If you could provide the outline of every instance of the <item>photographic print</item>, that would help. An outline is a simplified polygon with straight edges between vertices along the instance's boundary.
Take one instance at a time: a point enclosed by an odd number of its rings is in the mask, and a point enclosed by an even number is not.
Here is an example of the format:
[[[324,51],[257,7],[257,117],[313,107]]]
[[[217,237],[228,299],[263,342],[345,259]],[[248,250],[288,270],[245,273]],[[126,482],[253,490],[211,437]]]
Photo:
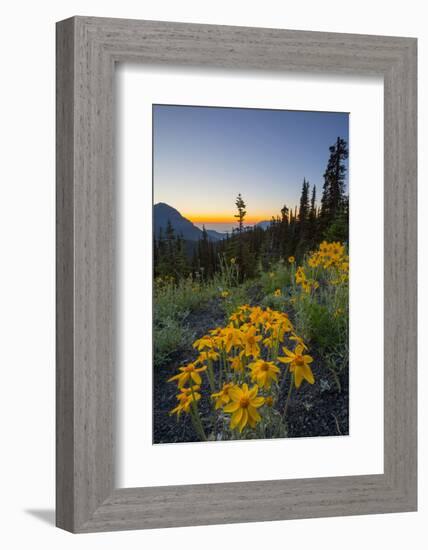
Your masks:
[[[344,436],[349,434],[348,338],[349,260],[349,117],[348,113],[153,104],[153,443],[173,443],[334,436]]]

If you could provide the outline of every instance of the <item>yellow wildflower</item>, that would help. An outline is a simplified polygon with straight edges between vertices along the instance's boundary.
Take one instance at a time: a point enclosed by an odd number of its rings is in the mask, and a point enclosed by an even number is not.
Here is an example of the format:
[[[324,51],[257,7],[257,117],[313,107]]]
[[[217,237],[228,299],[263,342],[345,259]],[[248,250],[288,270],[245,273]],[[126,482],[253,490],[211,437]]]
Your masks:
[[[234,387],[232,383],[224,383],[222,389],[217,393],[213,393],[210,397],[216,400],[215,405],[215,409],[218,409],[230,402],[230,398],[229,393],[230,389]]]
[[[224,346],[228,354],[233,346],[239,346],[242,342],[241,335],[241,331],[231,326],[225,328],[222,332]]]
[[[275,296],[281,296],[281,291],[280,289],[276,289],[274,293]]]
[[[264,339],[263,341],[263,345],[268,348],[272,348],[274,346],[276,339],[273,334]]]
[[[222,291],[221,293],[221,297],[224,298],[228,297],[229,296],[229,292],[227,291]]]
[[[309,281],[304,280],[301,284],[303,290],[308,294],[310,293],[311,289],[311,285]]]
[[[288,261],[290,264],[295,263],[295,258],[294,256],[290,256],[288,259]]]
[[[203,366],[197,369],[194,363],[189,363],[186,367],[179,367],[180,373],[170,378],[168,381],[169,382],[177,380],[178,386],[181,389],[187,382],[191,381],[199,386],[201,383],[201,377],[199,373],[205,371],[207,368],[207,366]]]
[[[264,320],[264,313],[261,307],[257,306],[252,308],[252,310],[250,314],[250,321],[255,325],[256,325],[263,322]]]
[[[308,355],[303,355],[304,349],[302,344],[298,344],[293,352],[284,347],[283,346],[283,351],[286,355],[286,357],[278,357],[278,361],[283,363],[290,364],[290,372],[294,373],[294,380],[296,388],[299,388],[304,378],[306,380],[312,385],[314,382],[314,377],[311,368],[309,364],[313,362],[313,358]]]
[[[242,360],[242,357],[244,353],[244,349],[240,354],[232,358],[227,359],[231,363],[231,367],[234,371],[238,372],[242,372],[244,367]]]
[[[245,354],[247,357],[252,355],[254,357],[258,357],[260,353],[260,348],[257,343],[262,339],[262,335],[256,335],[256,327],[251,326],[244,335],[245,347]]]
[[[217,361],[220,357],[219,353],[214,351],[215,350],[207,350],[209,351],[204,351],[200,353],[198,357],[194,363],[197,364],[201,364],[208,361]]]
[[[258,385],[264,389],[269,389],[273,381],[277,382],[278,378],[278,373],[280,373],[280,369],[272,362],[261,360],[255,362],[248,365],[251,371],[251,377]]]
[[[192,402],[196,402],[200,400],[201,396],[199,392],[201,386],[194,386],[191,388],[182,388],[180,392],[175,398],[180,402],[175,408],[170,411],[170,415],[175,414],[179,417],[182,412],[188,413]]]
[[[231,429],[237,428],[241,432],[248,423],[253,428],[261,419],[257,409],[261,407],[264,403],[264,397],[257,397],[258,391],[258,386],[254,385],[250,390],[245,382],[241,387],[235,386],[229,390],[229,394],[231,402],[224,407],[224,412],[228,413],[232,413],[230,424]]]
[[[236,311],[230,315],[229,320],[229,321],[238,323],[238,324],[244,321],[246,316],[244,312],[238,311]]]
[[[343,313],[343,309],[341,308],[337,308],[334,312],[334,314],[333,314],[335,318],[336,318],[342,315]]]
[[[230,261],[230,262],[232,265],[236,263],[236,259],[235,258],[231,258]]]
[[[300,265],[297,270],[295,276],[296,283],[299,284],[304,283],[302,282],[306,281],[306,276],[303,268]]]
[[[298,344],[302,346],[304,350],[308,350],[308,349],[302,338],[294,333],[293,332],[291,336],[289,336],[289,339],[294,341]]]
[[[308,265],[313,268],[318,266],[319,264],[319,259],[317,255],[315,254],[308,259]]]
[[[291,323],[287,323],[286,322],[282,323],[278,323],[273,326],[271,330],[271,335],[270,335],[272,342],[272,344],[277,342],[275,341],[282,342],[284,337],[285,332],[289,332],[292,328]]]
[[[344,245],[338,242],[329,243],[324,240],[319,246],[318,251],[313,252],[309,258],[308,263],[310,267],[316,267],[320,266],[325,269],[335,268],[346,271],[348,261],[348,257],[346,254]]]
[[[193,343],[193,347],[197,349],[199,351],[203,350],[204,348],[211,349],[212,349],[214,343],[213,339],[207,336],[201,337],[203,338],[198,339]]]
[[[265,399],[265,403],[268,407],[272,407],[273,405],[273,400],[272,396],[267,396]]]

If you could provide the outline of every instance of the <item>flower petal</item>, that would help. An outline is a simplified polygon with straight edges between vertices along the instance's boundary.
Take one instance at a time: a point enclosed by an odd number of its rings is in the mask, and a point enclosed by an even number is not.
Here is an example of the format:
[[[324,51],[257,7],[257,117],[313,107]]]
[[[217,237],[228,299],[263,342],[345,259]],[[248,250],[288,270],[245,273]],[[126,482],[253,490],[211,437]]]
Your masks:
[[[289,356],[289,357],[294,358],[295,354],[289,350],[285,347],[282,348],[284,353]]]
[[[234,387],[229,390],[229,395],[233,401],[239,402],[243,394],[242,390],[241,389],[237,387]]]
[[[314,384],[314,377],[311,369],[309,366],[305,365],[305,366],[301,368],[303,377],[311,384]]]
[[[240,423],[238,427],[239,427],[239,431],[242,432],[242,431],[245,427],[248,421],[248,414],[247,409],[239,409],[242,410],[242,415]]]
[[[242,418],[243,410],[242,408],[238,408],[238,410],[233,414],[231,418],[230,427],[233,429],[240,423]]]
[[[183,373],[180,377],[178,381],[178,388],[180,388],[181,389],[185,384],[189,378],[189,374],[187,373]]]
[[[293,360],[293,358],[291,357],[279,357],[276,359],[281,362],[287,364],[291,363]]]
[[[257,409],[251,406],[250,405],[247,409],[249,417],[249,419],[251,419],[255,422],[259,422],[261,419],[260,415],[257,410]]]
[[[200,385],[202,381],[200,376],[198,372],[193,371],[193,372],[190,373],[192,380],[198,385]]]
[[[297,389],[299,388],[302,382],[303,378],[303,376],[302,367],[296,367],[294,371],[294,373],[295,385]]]
[[[240,403],[235,401],[235,402],[230,403],[226,406],[224,407],[224,411],[228,413],[232,413],[238,410],[240,406],[239,404]]]
[[[264,401],[265,401],[263,397],[257,397],[253,399],[252,399],[250,403],[250,406],[256,408],[257,408],[261,407],[264,403]]]
[[[248,396],[250,400],[256,397],[259,388],[257,384],[250,390],[249,395],[250,396]]]

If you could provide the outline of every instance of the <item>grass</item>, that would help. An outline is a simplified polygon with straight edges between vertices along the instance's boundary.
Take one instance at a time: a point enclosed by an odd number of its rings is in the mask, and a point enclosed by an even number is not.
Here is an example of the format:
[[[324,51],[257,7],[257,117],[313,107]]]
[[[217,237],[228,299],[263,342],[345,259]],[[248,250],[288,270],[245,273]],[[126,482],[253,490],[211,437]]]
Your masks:
[[[177,284],[171,279],[165,278],[155,280],[154,293],[153,326],[154,358],[154,366],[158,367],[167,362],[173,354],[186,349],[190,346],[194,338],[194,334],[187,324],[186,320],[190,313],[206,306],[216,293],[215,287],[212,282],[203,284],[194,281],[190,278],[184,279]]]
[[[347,279],[337,283],[338,269],[321,265],[314,265],[313,257],[307,256],[300,266],[304,271],[307,283],[300,285],[296,283],[297,265],[280,260],[267,271],[260,270],[256,278],[239,283],[237,264],[233,262],[222,261],[221,270],[213,279],[206,281],[199,278],[195,280],[190,277],[182,280],[177,284],[171,279],[156,279],[154,287],[154,363],[157,368],[167,362],[176,353],[190,348],[194,338],[194,330],[189,326],[188,317],[193,312],[207,309],[209,314],[210,303],[215,299],[224,312],[224,320],[242,304],[260,305],[279,311],[288,313],[293,320],[297,331],[316,353],[327,369],[333,373],[339,388],[338,375],[348,364],[348,290]],[[260,289],[256,304],[252,292],[255,287]]]

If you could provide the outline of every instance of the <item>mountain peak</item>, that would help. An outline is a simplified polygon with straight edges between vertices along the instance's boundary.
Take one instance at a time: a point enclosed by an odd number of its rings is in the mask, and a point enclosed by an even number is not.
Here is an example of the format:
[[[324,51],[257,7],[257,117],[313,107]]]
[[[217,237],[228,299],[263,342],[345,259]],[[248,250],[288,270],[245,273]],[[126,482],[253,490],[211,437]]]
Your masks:
[[[164,202],[160,202],[155,204],[153,208],[154,224],[154,232],[156,237],[159,237],[159,232],[163,231],[164,233],[169,221],[172,226],[176,234],[181,236],[184,240],[197,241],[202,238],[202,231],[189,220],[182,216],[180,212],[176,209]],[[223,238],[222,235],[214,231],[208,231],[207,232],[210,239],[217,240]]]
[[[181,236],[183,239],[188,240],[196,241],[200,239],[202,235],[202,231],[198,228],[189,220],[182,216],[179,211],[167,204],[162,202],[161,202],[154,205],[153,213],[154,219],[154,228],[155,236],[158,237],[160,232],[165,232],[168,222],[171,224],[176,234]]]

